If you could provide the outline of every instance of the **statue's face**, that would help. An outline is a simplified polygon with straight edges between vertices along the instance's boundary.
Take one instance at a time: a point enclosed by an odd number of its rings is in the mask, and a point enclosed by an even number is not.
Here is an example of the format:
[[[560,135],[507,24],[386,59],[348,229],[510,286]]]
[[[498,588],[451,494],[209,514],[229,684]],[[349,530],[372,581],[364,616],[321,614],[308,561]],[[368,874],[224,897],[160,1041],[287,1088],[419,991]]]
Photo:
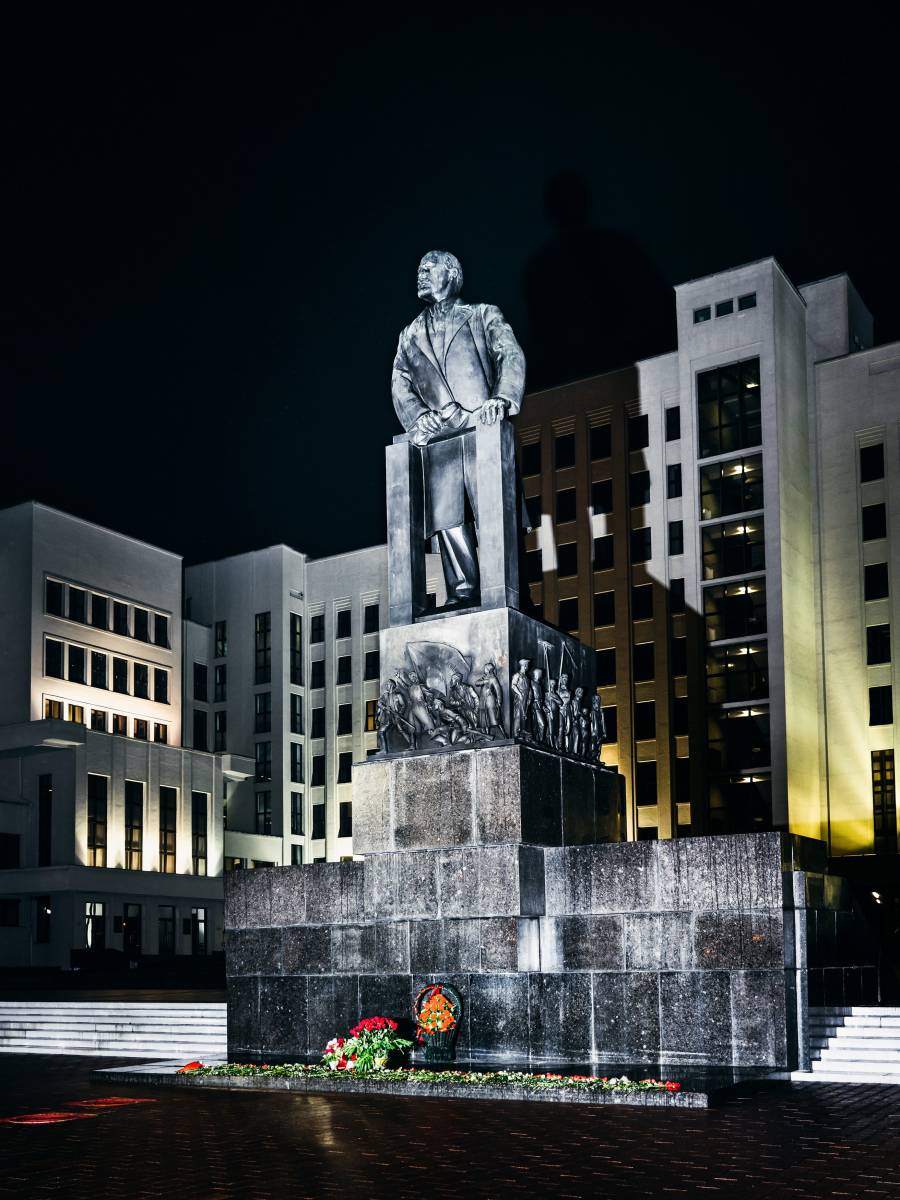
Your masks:
[[[455,278],[455,272],[451,272],[442,259],[427,255],[419,264],[417,275],[418,298],[430,302],[436,302],[446,299],[453,289],[453,282]]]

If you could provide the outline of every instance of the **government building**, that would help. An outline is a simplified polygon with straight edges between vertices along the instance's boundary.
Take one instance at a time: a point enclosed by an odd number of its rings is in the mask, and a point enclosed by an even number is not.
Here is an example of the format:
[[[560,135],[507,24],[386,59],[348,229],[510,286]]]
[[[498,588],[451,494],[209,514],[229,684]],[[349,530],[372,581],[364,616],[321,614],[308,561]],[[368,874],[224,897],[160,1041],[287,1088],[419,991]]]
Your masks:
[[[834,856],[897,855],[894,755],[897,739],[892,640],[900,575],[900,344],[874,347],[871,318],[846,275],[796,287],[772,258],[676,286],[678,348],[658,357],[528,396],[517,422],[523,488],[533,529],[523,537],[523,567],[536,613],[595,648],[608,733],[602,759],[625,777],[628,837],[648,839],[776,828],[823,839]],[[180,557],[33,502],[0,512],[0,965],[67,967],[99,951],[127,963],[221,950],[223,870],[341,859],[353,855],[352,765],[375,751],[379,630],[387,619],[387,566],[384,546],[317,560],[283,545],[184,568]],[[440,564],[429,557],[429,591],[442,603]]]

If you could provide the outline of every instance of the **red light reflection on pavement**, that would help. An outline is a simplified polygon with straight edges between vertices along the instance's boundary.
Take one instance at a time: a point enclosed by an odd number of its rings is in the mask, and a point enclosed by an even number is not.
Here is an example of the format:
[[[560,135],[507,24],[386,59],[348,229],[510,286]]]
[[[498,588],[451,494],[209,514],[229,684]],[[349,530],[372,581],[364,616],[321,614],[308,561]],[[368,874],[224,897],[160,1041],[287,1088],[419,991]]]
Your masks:
[[[115,1097],[100,1097],[91,1099],[68,1102],[68,1107],[84,1108],[109,1109],[139,1104],[156,1103],[156,1099],[146,1098]]]
[[[23,1125],[47,1125],[82,1119],[88,1119],[100,1115],[97,1113],[83,1112],[46,1111],[38,1113],[0,1118],[0,1124]]]

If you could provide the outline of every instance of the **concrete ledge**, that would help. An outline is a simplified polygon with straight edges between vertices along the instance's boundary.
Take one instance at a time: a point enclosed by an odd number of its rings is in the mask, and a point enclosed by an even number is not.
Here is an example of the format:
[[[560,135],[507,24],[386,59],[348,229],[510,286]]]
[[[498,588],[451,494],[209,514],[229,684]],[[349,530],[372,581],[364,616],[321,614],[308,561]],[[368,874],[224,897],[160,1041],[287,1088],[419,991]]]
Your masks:
[[[91,1076],[93,1082],[118,1086],[154,1086],[278,1092],[293,1092],[309,1094],[410,1096],[420,1099],[439,1099],[525,1101],[580,1104],[593,1106],[626,1105],[645,1107],[707,1108],[709,1096],[701,1092],[590,1092],[566,1088],[540,1090],[511,1086],[485,1086],[406,1081],[380,1080],[376,1077],[325,1079],[196,1076],[175,1073],[181,1064],[157,1062],[136,1068],[132,1066],[94,1071]]]

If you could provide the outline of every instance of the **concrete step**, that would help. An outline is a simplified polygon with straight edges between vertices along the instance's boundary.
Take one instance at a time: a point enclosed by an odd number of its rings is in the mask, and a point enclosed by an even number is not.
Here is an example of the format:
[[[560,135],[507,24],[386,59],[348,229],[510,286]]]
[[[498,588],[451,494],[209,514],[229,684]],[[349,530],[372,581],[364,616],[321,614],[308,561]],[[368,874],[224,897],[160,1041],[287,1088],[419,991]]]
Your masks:
[[[72,1012],[111,1013],[130,1012],[170,1016],[175,1015],[209,1014],[226,1011],[227,1007],[226,1003],[202,1004],[171,1004],[85,1003],[68,1003],[56,1004],[40,1002],[0,1002],[0,1016],[13,1012],[26,1012],[37,1015],[44,1013]]]
[[[218,1045],[199,1047],[193,1044],[151,1043],[144,1045],[114,1046],[104,1043],[91,1044],[82,1042],[61,1044],[57,1042],[38,1039],[23,1039],[19,1042],[10,1042],[0,1045],[0,1052],[21,1054],[26,1053],[57,1055],[99,1055],[113,1057],[155,1059],[170,1059],[183,1058],[185,1062],[198,1057],[222,1057],[228,1052],[225,1042]]]
[[[150,1041],[159,1042],[210,1044],[220,1044],[228,1039],[225,1031],[215,1031],[207,1033],[181,1033],[162,1030],[149,1030],[138,1032],[120,1032],[111,1034],[102,1030],[94,1031],[48,1031],[39,1029],[21,1030],[0,1032],[0,1045],[13,1041],[36,1038],[50,1042],[55,1041],[65,1043],[102,1041],[110,1044],[125,1045]]]
[[[885,1016],[900,1017],[900,1007],[880,1006],[856,1006],[848,1007],[826,1006],[810,1007],[810,1017],[821,1015],[848,1016],[852,1015],[859,1016]]]
[[[876,1084],[900,1086],[900,1073],[885,1073],[851,1072],[833,1069],[823,1069],[812,1072],[792,1072],[790,1078],[792,1082],[807,1083],[836,1083],[859,1084]]]
[[[888,1050],[866,1047],[861,1048],[841,1046],[832,1041],[829,1046],[821,1050],[819,1057],[821,1061],[863,1062],[881,1062],[887,1065],[897,1064],[900,1068],[900,1050]]]
[[[90,1020],[86,1016],[79,1021],[63,1017],[58,1019],[49,1017],[36,1020],[26,1018],[8,1019],[0,1020],[0,1030],[16,1028],[54,1028],[87,1029],[102,1028],[111,1030],[128,1029],[156,1029],[163,1028],[185,1030],[197,1030],[226,1028],[227,1022],[224,1017],[220,1018],[175,1021],[171,1020],[151,1021],[145,1020],[128,1020],[122,1017],[106,1020]]]
[[[97,1054],[153,1058],[227,1054],[227,1009],[224,1003],[82,1003],[23,1002],[0,1002],[0,1052],[10,1053]]]
[[[896,1038],[900,1037],[900,1025],[871,1025],[858,1023],[850,1024],[836,1024],[822,1025],[810,1023],[810,1034],[817,1036],[842,1037],[863,1037],[875,1040]]]
[[[872,1051],[878,1053],[884,1052],[892,1054],[900,1052],[900,1039],[874,1039],[849,1037],[827,1038],[819,1038],[810,1036],[810,1049],[826,1050],[830,1048],[844,1052],[851,1053],[855,1051]]]

